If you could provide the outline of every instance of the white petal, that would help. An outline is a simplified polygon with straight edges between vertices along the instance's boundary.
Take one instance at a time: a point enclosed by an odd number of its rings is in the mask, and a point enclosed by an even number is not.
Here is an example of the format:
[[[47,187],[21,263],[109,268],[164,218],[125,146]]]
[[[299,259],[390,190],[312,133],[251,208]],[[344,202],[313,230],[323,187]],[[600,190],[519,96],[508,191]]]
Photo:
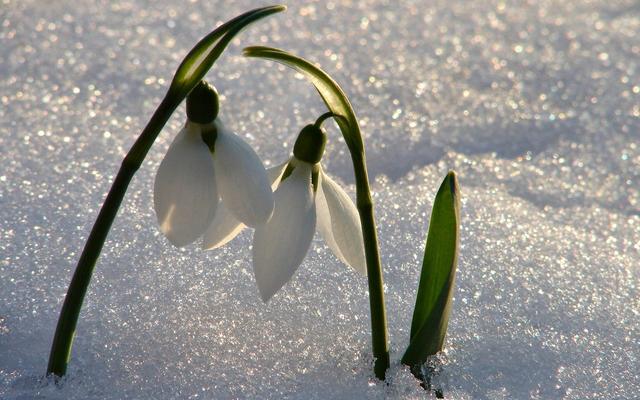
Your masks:
[[[221,123],[217,120],[218,134],[215,144],[214,161],[216,168],[216,181],[222,200],[233,215],[239,220],[249,226],[255,226],[265,223],[272,215],[274,203],[272,190],[264,167],[260,159],[250,146],[239,137],[231,132],[227,131]]]
[[[289,159],[283,163],[279,165],[272,167],[268,168],[267,171],[268,178],[271,183],[272,190],[276,190],[283,174],[286,168],[289,163]]]
[[[179,143],[188,135],[190,136],[195,135],[200,131],[200,129],[197,124],[191,123],[188,120],[187,122],[183,128],[178,133],[174,138],[170,145],[168,150],[176,144]]]
[[[235,218],[224,204],[223,202],[219,202],[217,208],[215,216],[209,227],[203,237],[203,250],[209,250],[214,249],[222,246],[237,236],[246,226]],[[267,170],[267,174],[273,190],[277,188],[280,179],[288,163],[288,159],[286,163],[272,167]]]
[[[361,225],[358,212],[353,202],[341,187],[321,170],[319,190],[316,199],[316,209],[318,221],[318,229],[328,246],[341,261],[350,266],[360,273],[366,275],[366,264]]]
[[[204,233],[214,216],[218,197],[215,184],[213,159],[207,146],[201,139],[200,130],[195,124],[188,124],[170,147],[160,165],[157,172],[154,184],[154,205],[160,229],[175,246],[183,246],[193,242]]]
[[[231,213],[225,205],[224,202],[219,202],[217,206],[215,217],[204,234],[203,239],[202,248],[205,250],[211,250],[222,246],[237,236],[246,226],[236,219]]]
[[[276,203],[272,218],[266,224],[256,228],[253,245],[253,257],[254,271],[261,298],[266,302],[291,278],[306,255],[315,231],[316,218],[311,178],[311,167],[307,164],[302,164],[297,166],[289,177],[281,182],[274,195]]]

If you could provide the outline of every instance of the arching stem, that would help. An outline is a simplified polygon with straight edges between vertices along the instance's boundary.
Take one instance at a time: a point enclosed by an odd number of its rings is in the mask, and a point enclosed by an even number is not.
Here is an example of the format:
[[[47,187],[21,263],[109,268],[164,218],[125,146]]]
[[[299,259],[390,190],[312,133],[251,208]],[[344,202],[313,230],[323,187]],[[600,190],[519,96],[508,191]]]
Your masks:
[[[161,130],[177,107],[201,80],[236,34],[249,24],[268,15],[285,10],[285,6],[270,6],[249,11],[229,21],[210,33],[197,43],[181,63],[175,74],[168,92],[125,158],[104,203],[88,238],[73,275],[60,315],[55,332],[48,363],[47,374],[61,377],[65,375],[70,356],[79,314],[97,261],[113,221],[116,216],[129,184]]]
[[[352,158],[356,185],[356,201],[362,228],[366,259],[371,318],[371,331],[374,360],[374,372],[377,378],[384,380],[386,371],[389,367],[389,350],[385,306],[384,301],[384,290],[382,268],[380,260],[373,206],[367,170],[363,138],[353,109],[346,95],[337,83],[324,71],[308,61],[279,49],[257,46],[244,49],[245,56],[263,58],[282,63],[304,74],[315,87],[327,106],[331,113],[324,114],[317,120],[321,122],[330,116],[334,117],[342,133]]]
[[[320,128],[323,122],[328,119],[333,117],[337,119],[342,117],[330,111],[323,114],[318,117],[314,124],[317,128]]]

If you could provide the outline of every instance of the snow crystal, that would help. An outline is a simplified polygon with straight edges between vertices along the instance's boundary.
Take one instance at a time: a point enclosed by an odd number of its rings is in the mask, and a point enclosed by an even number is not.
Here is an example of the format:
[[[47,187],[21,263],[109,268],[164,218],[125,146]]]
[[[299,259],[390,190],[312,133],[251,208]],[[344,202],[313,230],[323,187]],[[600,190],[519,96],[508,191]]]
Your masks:
[[[288,158],[297,131],[325,111],[315,91],[302,77],[279,65],[240,57],[242,46],[256,44],[277,46],[319,63],[342,85],[352,101],[363,130],[374,194],[385,278],[392,364],[387,385],[372,377],[366,280],[343,267],[318,237],[293,280],[266,305],[258,298],[250,258],[251,231],[246,231],[222,249],[204,253],[195,246],[176,249],[159,233],[151,206],[153,176],[169,144],[185,119],[182,107],[168,123],[130,187],[100,259],[80,319],[67,379],[59,386],[42,379],[58,314],[77,258],[121,160],[163,96],[177,64],[198,39],[221,22],[264,2],[191,1],[53,2],[1,0],[0,15],[0,399],[423,398],[427,395],[399,360],[407,343],[426,230],[435,190],[449,168],[457,171],[462,189],[462,234],[457,287],[445,352],[441,353],[434,383],[450,399],[570,399],[635,398],[640,390],[640,57],[640,8],[635,1],[387,1],[293,2],[286,13],[269,17],[239,35],[208,76],[222,94],[221,118],[253,145],[268,166]],[[354,183],[348,154],[335,126],[327,125],[330,134],[323,166],[346,185]]]

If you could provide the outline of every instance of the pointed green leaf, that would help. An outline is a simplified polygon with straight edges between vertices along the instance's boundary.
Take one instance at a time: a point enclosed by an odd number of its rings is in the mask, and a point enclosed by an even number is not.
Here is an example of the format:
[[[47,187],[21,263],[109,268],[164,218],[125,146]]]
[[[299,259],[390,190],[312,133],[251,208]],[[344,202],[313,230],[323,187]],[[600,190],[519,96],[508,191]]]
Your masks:
[[[189,52],[179,67],[173,79],[170,89],[170,94],[183,98],[202,80],[207,72],[222,53],[233,37],[249,24],[259,19],[278,12],[284,11],[287,7],[280,5],[275,5],[252,10],[238,16],[222,25],[210,33],[197,43],[195,47]]]
[[[403,363],[412,366],[420,365],[426,361],[428,356],[435,354],[442,349],[447,329],[455,278],[459,240],[460,208],[459,190],[455,174],[452,170],[447,175],[441,185],[435,199],[430,221],[421,274],[411,328],[410,343],[402,359]]]
[[[282,63],[300,72],[306,76],[316,88],[330,111],[341,117],[336,119],[346,142],[349,147],[350,151],[362,154],[364,147],[358,123],[352,107],[347,97],[339,85],[325,72],[308,61],[279,49],[260,46],[252,46],[244,49],[244,55],[250,57],[263,58]]]

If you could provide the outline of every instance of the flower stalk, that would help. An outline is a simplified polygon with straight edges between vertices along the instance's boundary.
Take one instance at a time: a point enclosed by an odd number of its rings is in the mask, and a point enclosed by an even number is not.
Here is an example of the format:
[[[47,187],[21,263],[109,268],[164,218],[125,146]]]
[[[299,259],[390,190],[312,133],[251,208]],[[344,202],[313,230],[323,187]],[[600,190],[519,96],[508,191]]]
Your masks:
[[[356,203],[361,222],[367,267],[367,271],[371,318],[373,354],[375,358],[374,371],[379,379],[384,380],[386,371],[389,367],[389,352],[383,280],[373,207],[369,185],[364,153],[352,155],[356,185]]]
[[[64,301],[56,329],[51,349],[46,375],[65,376],[79,315],[92,275],[97,260],[99,256],[113,221],[121,204],[131,179],[140,166],[151,145],[166,122],[179,103],[177,99],[167,96],[162,102],[124,160],[91,231],[79,260]]]
[[[366,159],[363,141],[359,126],[350,102],[341,88],[327,73],[306,60],[279,49],[259,46],[245,48],[244,52],[245,56],[263,58],[282,63],[304,74],[315,86],[340,128],[351,155],[354,171],[356,186],[356,202],[362,229],[366,261],[370,304],[372,344],[374,359],[374,373],[378,379],[384,380],[386,372],[389,366],[389,349],[382,273],[373,207],[366,164]]]
[[[79,315],[95,266],[113,221],[121,204],[129,184],[161,130],[177,107],[191,91],[195,88],[222,53],[234,36],[251,23],[266,16],[285,10],[285,6],[270,6],[249,11],[229,21],[213,31],[196,44],[179,66],[166,95],[148,123],[124,159],[85,245],[77,265],[61,310],[52,345],[46,374],[62,377],[66,372]]]

